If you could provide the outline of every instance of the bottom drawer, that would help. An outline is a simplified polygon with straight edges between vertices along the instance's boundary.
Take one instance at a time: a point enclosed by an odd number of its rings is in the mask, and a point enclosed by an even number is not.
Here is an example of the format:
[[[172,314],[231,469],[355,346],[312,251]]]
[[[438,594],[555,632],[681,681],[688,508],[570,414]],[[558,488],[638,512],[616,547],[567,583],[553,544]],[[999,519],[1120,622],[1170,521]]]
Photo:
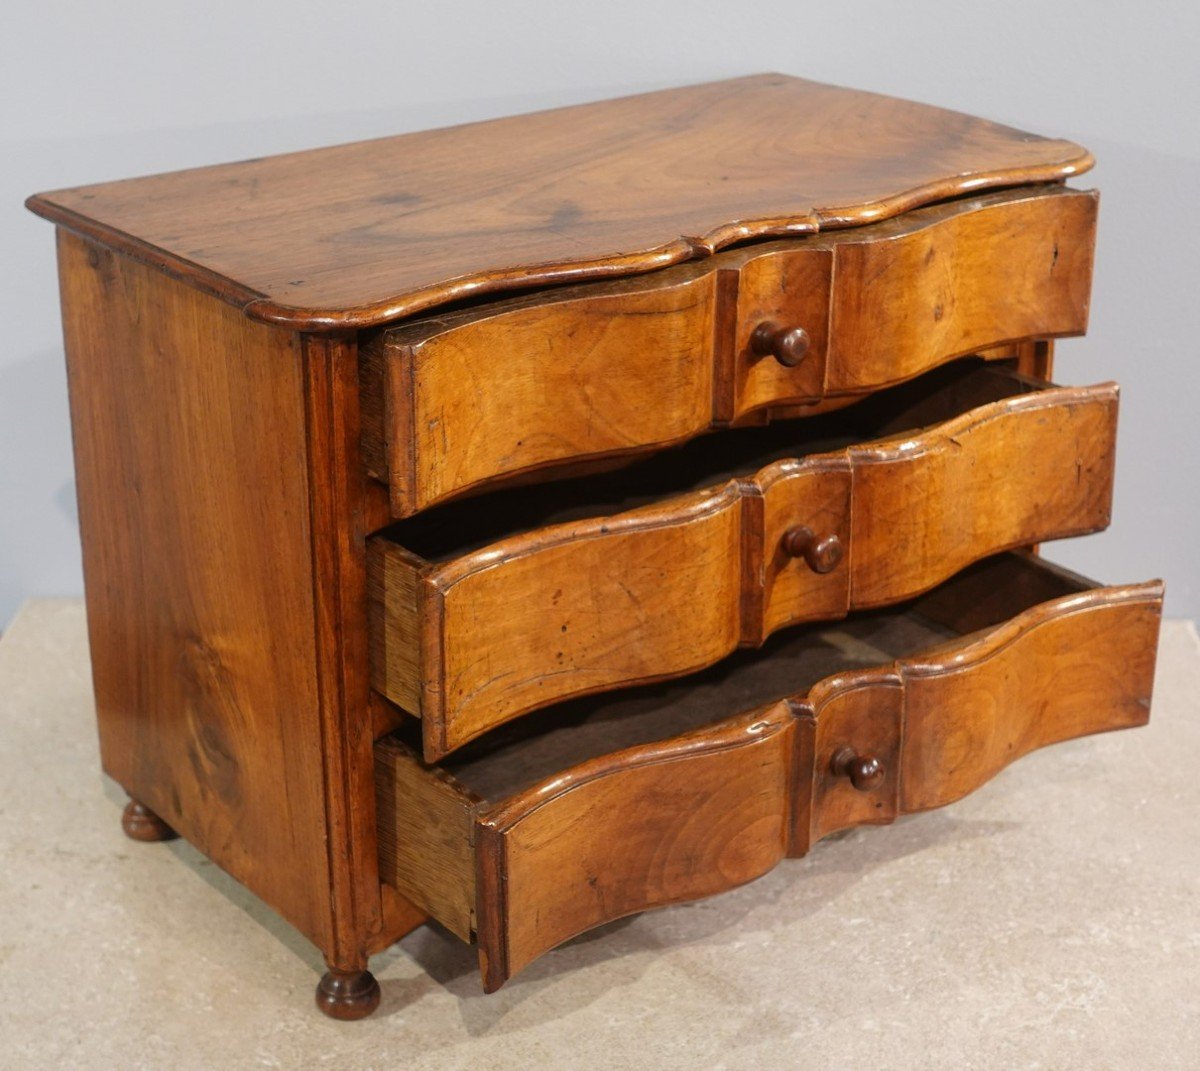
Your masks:
[[[835,830],[936,807],[960,798],[1027,751],[1073,737],[1147,722],[1162,598],[1161,583],[1102,588],[1034,557],[1013,553],[988,559],[904,607],[861,614],[832,625],[796,629],[685,680],[566,703],[497,730],[433,768],[419,761],[419,733],[396,732],[375,745],[381,878],[460,937],[478,942],[484,985],[490,992],[546,950],[594,926],[648,908],[710,895],[751,880]]]

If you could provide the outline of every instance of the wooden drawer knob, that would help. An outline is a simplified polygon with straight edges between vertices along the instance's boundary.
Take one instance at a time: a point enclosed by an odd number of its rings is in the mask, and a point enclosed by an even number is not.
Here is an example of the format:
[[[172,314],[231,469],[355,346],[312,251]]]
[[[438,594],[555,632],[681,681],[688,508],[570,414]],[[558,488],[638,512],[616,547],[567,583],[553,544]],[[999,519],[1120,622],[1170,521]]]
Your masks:
[[[819,575],[830,572],[841,562],[844,552],[842,543],[835,533],[821,538],[807,526],[797,526],[786,530],[782,542],[785,552],[792,557],[802,557],[810,568]]]
[[[801,327],[788,328],[772,322],[765,322],[758,325],[753,331],[750,338],[751,351],[762,356],[771,355],[785,367],[794,367],[802,361],[808,351],[810,344],[810,335]]]
[[[844,747],[837,750],[832,757],[830,765],[831,772],[836,776],[847,776],[853,787],[860,791],[869,791],[879,786],[885,777],[885,768],[878,758],[871,756],[859,756],[852,747]]]

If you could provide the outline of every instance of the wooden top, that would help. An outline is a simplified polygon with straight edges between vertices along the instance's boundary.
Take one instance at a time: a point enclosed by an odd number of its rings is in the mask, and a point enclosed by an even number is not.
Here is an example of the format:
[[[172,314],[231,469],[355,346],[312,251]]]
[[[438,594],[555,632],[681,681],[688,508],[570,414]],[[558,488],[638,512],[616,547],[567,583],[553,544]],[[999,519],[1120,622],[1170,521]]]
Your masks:
[[[1083,148],[926,105],[770,73],[421,133],[36,195],[26,203],[33,212],[163,269],[241,306],[251,318],[316,331],[370,327],[468,296],[567,281],[644,272],[700,256],[746,238],[800,234],[876,221],[928,202],[981,188],[1060,180],[1088,169],[1094,161]]]

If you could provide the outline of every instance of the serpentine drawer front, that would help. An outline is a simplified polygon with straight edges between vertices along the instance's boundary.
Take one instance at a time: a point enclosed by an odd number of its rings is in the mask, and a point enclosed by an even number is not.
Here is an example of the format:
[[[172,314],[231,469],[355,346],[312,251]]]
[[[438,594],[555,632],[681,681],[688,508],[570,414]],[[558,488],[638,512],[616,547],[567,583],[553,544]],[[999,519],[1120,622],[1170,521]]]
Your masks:
[[[440,317],[383,332],[363,350],[364,452],[372,472],[390,484],[392,508],[398,518],[500,477],[576,460],[634,453],[690,438],[723,423],[768,415],[764,410],[868,393],[958,356],[1019,339],[1081,334],[1086,329],[1097,201],[1095,194],[1049,186],[991,194],[914,211],[894,220],[819,237],[755,246],[630,281],[582,286]]]
[[[471,746],[444,768],[427,768],[403,739],[385,737],[376,747],[381,876],[460,937],[477,941],[485,985],[492,990],[544,951],[591,927],[647,908],[710,895],[753,879],[833,831],[950,803],[976,788],[1021,754],[1074,736],[1143,724],[1148,716],[1161,604],[1161,584],[1105,588],[1015,553],[983,562],[906,609],[862,615],[837,626],[800,630],[689,682],[600,701],[577,701],[534,727]]]
[[[1032,382],[1005,369],[976,362],[945,369],[825,419],[801,420],[702,441],[616,474],[506,494],[493,502],[461,503],[401,524],[371,544],[372,681],[384,695],[422,719],[424,758],[435,759],[504,721],[567,697],[685,673],[715,662],[740,645],[755,645],[780,627],[910,598],[977,559],[1007,548],[1103,529],[1110,516],[1117,397],[1114,385],[1066,389]],[[427,547],[453,547],[462,547],[434,561],[421,555]],[[659,497],[661,484],[678,491],[681,482],[702,489]],[[650,504],[613,513],[612,505],[644,500]],[[829,449],[860,434],[875,441]]]
[[[316,1005],[342,1020],[369,1015],[381,997],[368,961],[431,917],[479,946],[488,989],[569,936],[635,910],[716,893],[760,874],[834,830],[951,802],[1033,747],[1147,719],[1161,586],[1096,588],[1040,562],[1033,547],[1107,526],[1113,491],[1117,386],[1055,387],[1054,345],[1087,327],[1098,194],[1065,186],[1093,165],[1085,148],[938,108],[780,75],[759,75],[506,119],[35,195],[27,206],[55,224],[101,766],[129,795],[122,828],[138,841],[182,836],[306,936],[326,960]]]

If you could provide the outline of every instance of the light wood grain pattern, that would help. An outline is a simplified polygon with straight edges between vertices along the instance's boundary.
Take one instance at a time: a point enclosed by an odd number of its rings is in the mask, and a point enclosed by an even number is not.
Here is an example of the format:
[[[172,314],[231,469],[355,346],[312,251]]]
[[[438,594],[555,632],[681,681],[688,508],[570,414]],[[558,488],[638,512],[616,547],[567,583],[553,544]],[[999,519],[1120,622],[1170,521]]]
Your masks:
[[[246,321],[237,310],[75,236],[60,232],[59,255],[92,660],[103,769],[322,948],[332,948],[334,923],[328,887],[327,820],[314,640],[316,626],[306,450],[304,373],[298,339],[290,333]]]
[[[379,877],[411,903],[429,914],[465,941],[471,940],[475,930],[474,822],[476,799],[450,776],[424,766],[411,750],[387,738],[376,745],[377,810],[383,829],[380,839]]]
[[[1086,592],[1043,606],[952,652],[941,651],[903,663],[905,729],[901,760],[901,810],[909,812],[941,806],[963,797],[1029,751],[1084,734],[1145,724],[1149,717],[1162,593],[1161,583]]]
[[[739,250],[640,279],[576,287],[402,326],[373,337],[364,352],[364,455],[373,474],[389,483],[393,512],[399,517],[505,478],[552,468],[561,472],[588,460],[625,456],[694,437],[725,421],[763,421],[773,411],[801,412],[914,376],[957,356],[1019,339],[1081,334],[1087,327],[1097,196],[1052,186],[996,193],[915,211],[896,220],[830,235]],[[754,350],[751,335],[764,322],[807,331],[809,348],[795,368]]]
[[[1106,528],[1111,517],[1118,393],[1115,383],[1092,388],[1026,394],[948,422],[929,435],[899,437],[889,442],[850,449],[854,477],[850,549],[851,604],[859,609],[881,604],[927,589],[985,553]]]
[[[892,216],[922,204],[981,189],[1060,180],[1089,169],[1093,159],[1076,144],[1043,138],[938,108],[777,75],[756,76],[321,150],[43,194],[28,201],[31,210],[147,261],[247,309],[248,315],[311,331],[363,327],[401,318],[450,300],[513,288],[642,272],[706,255],[734,241],[851,226]]]
[[[397,401],[413,410],[400,426],[412,429],[411,501],[428,505],[503,472],[521,471],[553,459],[625,453],[689,438],[712,424],[714,356],[715,275],[669,285],[583,299],[573,304],[567,324],[562,305],[532,305],[522,314],[475,320],[430,342],[389,351],[388,359],[408,363],[409,398]],[[388,397],[400,399],[394,386]]]
[[[424,678],[423,671],[421,626],[422,616],[423,561],[400,547],[393,546],[384,554],[372,551],[369,573],[370,657],[377,688],[409,711],[422,709],[421,683]]]
[[[904,219],[889,220],[868,231],[849,231],[835,248],[834,269],[836,283],[831,305],[826,378],[827,392],[840,395],[906,378],[924,369],[932,357],[958,355],[1012,340],[1082,334],[1087,326],[1098,201],[1095,192],[1062,191],[1056,196],[980,199],[976,211],[943,214],[936,226],[908,226]]]
[[[440,726],[439,756],[505,720],[563,697],[681,673],[710,664],[737,646],[740,636],[742,512],[738,486],[732,485],[681,502],[667,517],[659,509],[639,512],[578,532],[547,532],[547,539],[490,567],[474,568],[438,586],[444,627],[438,691],[422,697],[441,703],[448,716],[427,718],[428,731]]]
[[[619,753],[576,768],[492,810],[479,822],[479,947],[485,988],[490,992],[546,949],[604,922],[655,906],[703,897],[742,884],[768,871],[786,854],[792,720],[785,704],[659,745]]]
[[[793,849],[807,850],[807,846],[831,832],[860,825],[889,823],[897,816],[897,793],[900,780],[899,750],[902,735],[904,706],[901,676],[890,666],[827,678],[810,691],[804,705],[811,710],[816,731],[810,780],[797,780],[805,795],[811,782],[811,823],[802,842],[799,829],[793,836]],[[870,791],[857,790],[846,776],[834,773],[833,758],[842,748],[851,748],[857,755],[874,757],[882,763],[884,774],[878,785]]]
[[[690,672],[795,622],[842,616],[847,610],[901,601],[937,584],[971,561],[1008,548],[1100,529],[1109,523],[1117,400],[1115,386],[1052,388],[990,402],[926,430],[874,445],[779,462],[713,488],[624,513],[553,525],[513,536],[441,563],[425,562],[382,536],[371,541],[370,564],[374,609],[373,686],[423,719],[424,757],[431,762],[504,721],[570,696]],[[845,559],[825,574],[785,551],[787,533],[800,524],[841,544]],[[414,628],[412,591],[419,589],[423,620]],[[992,390],[1013,382],[983,369]],[[966,385],[945,404],[986,391]]]
[[[753,483],[762,488],[763,517],[755,559],[759,567],[744,574],[747,583],[762,590],[756,602],[761,608],[756,620],[744,623],[743,634],[748,642],[760,643],[776,630],[801,620],[837,619],[851,609],[851,571],[844,562],[826,574],[816,572],[786,552],[785,534],[799,524],[824,537],[836,537],[845,550],[851,546],[853,468],[847,451],[833,454],[777,463],[764,469]]]
[[[836,829],[945,805],[971,792],[1028,751],[1075,737],[1145,724],[1148,720],[1163,592],[1161,581],[1086,590],[1035,605],[1003,623],[882,667],[820,684],[810,694],[810,703],[842,716],[842,725],[830,725],[815,753],[811,806],[797,811],[809,824],[793,831],[793,844],[801,849]],[[832,775],[831,758],[840,747],[880,757],[887,775],[870,791],[855,790],[845,778]],[[963,622],[969,622],[979,609],[963,599]]]
[[[381,806],[380,843],[426,839],[461,871],[462,821],[474,820],[477,937],[486,987],[492,989],[553,945],[596,925],[646,908],[712,894],[759,876],[788,854],[802,854],[829,832],[952,802],[1029,750],[1070,737],[1144,723],[1148,715],[1162,593],[1161,583],[1078,590],[1086,581],[1022,555],[1005,555],[970,570],[909,609],[864,618],[860,636],[872,638],[878,649],[835,627],[813,632],[796,655],[759,655],[745,668],[766,674],[782,692],[791,673],[793,693],[763,706],[751,673],[715,675],[658,700],[671,716],[691,700],[718,721],[677,736],[586,758],[490,804],[470,795],[471,783],[504,783],[503,769],[488,774],[488,754],[459,766],[457,814],[433,818],[434,827],[400,823]],[[958,633],[1002,610],[1020,609],[1015,617],[914,653],[910,637],[930,634],[920,615],[926,605]],[[379,777],[405,786],[413,775],[441,783],[446,775],[380,744]],[[837,673],[811,685],[803,680],[805,658],[824,643],[851,667],[873,657],[879,664]],[[855,785],[834,760],[846,749],[877,764],[879,774],[867,785]],[[560,755],[579,754],[569,737],[581,734],[603,750],[605,738],[577,720],[550,746]],[[514,755],[502,746],[490,764],[511,767]],[[405,789],[417,800],[430,790],[429,785]],[[1001,593],[990,609],[978,593]],[[441,831],[456,829],[449,847]]]

